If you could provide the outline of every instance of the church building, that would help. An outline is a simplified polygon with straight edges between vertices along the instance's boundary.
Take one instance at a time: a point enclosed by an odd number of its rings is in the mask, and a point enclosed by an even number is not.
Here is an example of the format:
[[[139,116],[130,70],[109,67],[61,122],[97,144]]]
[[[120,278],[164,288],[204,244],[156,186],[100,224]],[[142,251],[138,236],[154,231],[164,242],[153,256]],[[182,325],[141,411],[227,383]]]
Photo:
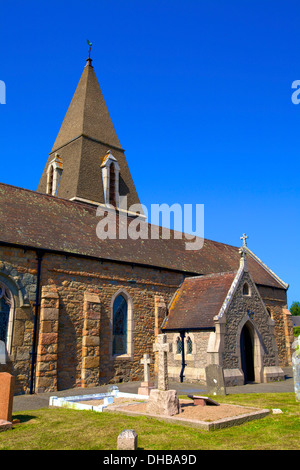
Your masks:
[[[143,368],[140,361],[145,352],[152,356],[151,372],[154,376],[156,366],[153,345],[158,334],[165,332],[173,347],[169,357],[169,376],[178,381],[185,361],[184,380],[205,382],[205,366],[212,363],[223,366],[226,383],[235,385],[253,381],[266,382],[284,378],[282,368],[291,362],[292,324],[287,305],[287,284],[266,266],[248,247],[244,236],[241,248],[205,239],[201,250],[186,250],[184,237],[179,238],[172,232],[169,240],[163,237],[131,238],[99,238],[99,209],[117,224],[118,230],[132,223],[140,224],[149,234],[153,227],[147,222],[121,145],[112,122],[93,67],[89,57],[48,159],[36,191],[0,183],[0,372],[11,372],[16,378],[16,394],[50,392],[75,387],[89,387],[101,384],[143,380]]]

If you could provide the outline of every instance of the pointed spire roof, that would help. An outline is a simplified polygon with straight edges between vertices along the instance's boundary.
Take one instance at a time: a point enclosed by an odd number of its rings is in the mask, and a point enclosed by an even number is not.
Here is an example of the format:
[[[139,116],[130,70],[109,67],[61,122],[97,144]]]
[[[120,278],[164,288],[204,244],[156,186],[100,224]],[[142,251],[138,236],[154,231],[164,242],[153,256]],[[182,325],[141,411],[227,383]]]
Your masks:
[[[109,146],[122,149],[110,116],[104,99],[93,67],[91,64],[92,60],[89,58],[83,72],[57,137],[54,143],[51,153],[57,150],[79,136],[82,135],[95,139]]]
[[[50,153],[38,186],[37,191],[43,193],[47,193],[47,171],[54,155],[58,153],[63,163],[63,169],[56,195],[61,198],[99,204],[106,204],[104,182],[105,178],[101,167],[103,160],[109,151],[111,150],[119,168],[119,198],[126,196],[128,207],[134,204],[140,204],[134,183],[132,179],[125,155],[117,135],[110,116],[92,64],[92,59],[89,57],[58,134]]]

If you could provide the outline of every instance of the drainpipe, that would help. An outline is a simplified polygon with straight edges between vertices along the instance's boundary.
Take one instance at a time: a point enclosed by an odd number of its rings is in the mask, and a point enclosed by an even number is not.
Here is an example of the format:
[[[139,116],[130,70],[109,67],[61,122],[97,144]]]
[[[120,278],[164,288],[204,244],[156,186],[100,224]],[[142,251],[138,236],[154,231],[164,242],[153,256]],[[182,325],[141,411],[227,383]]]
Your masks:
[[[36,289],[35,312],[34,320],[33,339],[31,357],[31,366],[30,389],[30,394],[34,394],[34,377],[36,358],[36,348],[38,329],[38,315],[40,303],[40,296],[41,274],[41,268],[42,260],[44,252],[40,250],[36,250],[37,258],[37,282]]]
[[[185,361],[184,341],[185,335],[185,330],[181,330],[183,331],[180,331],[181,342],[182,346],[182,368],[180,374],[180,381],[182,384],[184,376],[185,375],[183,375],[186,364]]]

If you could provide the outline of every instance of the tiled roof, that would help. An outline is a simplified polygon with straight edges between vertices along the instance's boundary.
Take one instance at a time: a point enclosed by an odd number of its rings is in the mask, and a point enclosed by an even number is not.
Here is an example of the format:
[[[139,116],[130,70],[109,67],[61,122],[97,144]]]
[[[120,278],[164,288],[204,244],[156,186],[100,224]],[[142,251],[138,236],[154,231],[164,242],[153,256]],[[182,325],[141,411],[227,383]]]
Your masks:
[[[210,328],[214,327],[213,317],[217,315],[220,310],[236,275],[236,272],[214,274],[197,277],[186,278],[177,292],[172,302],[167,319],[164,325],[163,331],[183,328],[185,329]]]
[[[0,242],[58,251],[111,260],[147,265],[179,271],[190,274],[199,275],[234,271],[238,270],[240,261],[239,248],[205,239],[203,249],[196,251],[185,250],[185,239],[155,240],[133,240],[129,239],[125,240],[112,239],[100,240],[95,232],[100,219],[96,214],[97,207],[3,184],[0,184]],[[252,257],[248,255],[248,267],[255,283],[280,288],[284,287],[263,266]],[[151,225],[141,221],[141,224],[146,224],[146,230],[150,231]]]

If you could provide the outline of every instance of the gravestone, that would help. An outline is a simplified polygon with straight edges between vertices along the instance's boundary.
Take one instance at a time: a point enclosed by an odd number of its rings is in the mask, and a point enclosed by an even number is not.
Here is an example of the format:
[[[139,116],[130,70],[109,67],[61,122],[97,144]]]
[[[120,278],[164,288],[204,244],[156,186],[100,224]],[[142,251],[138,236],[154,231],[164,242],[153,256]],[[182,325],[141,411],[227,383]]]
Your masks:
[[[2,341],[0,341],[0,364],[6,364],[6,346],[4,342]]]
[[[294,387],[296,401],[300,401],[300,335],[296,340],[292,345],[293,349],[295,349],[295,350],[292,355],[292,367],[293,369]]]
[[[143,359],[141,359],[140,363],[144,365],[144,382],[141,383],[141,385],[138,390],[138,394],[147,395],[149,395],[150,391],[154,388],[154,384],[150,381],[150,365],[152,362],[150,357],[149,354],[144,354]]]
[[[205,367],[206,380],[206,384],[208,388],[208,394],[217,395],[226,395],[226,389],[225,385],[224,374],[222,366],[214,364],[209,365]]]
[[[137,433],[133,430],[123,430],[119,435],[117,441],[117,449],[120,450],[137,450],[137,437],[138,439]]]
[[[168,352],[171,352],[171,344],[167,343],[167,338],[166,334],[161,334],[157,336],[158,340],[156,344],[153,345],[153,350],[158,353],[158,388],[150,390],[150,395],[147,404],[147,412],[154,414],[171,416],[180,413],[180,405],[176,390],[169,390],[168,377],[167,356]]]
[[[0,420],[4,420],[7,421],[12,422],[12,411],[13,405],[14,387],[14,383],[15,379],[11,374],[4,372],[0,374]]]

